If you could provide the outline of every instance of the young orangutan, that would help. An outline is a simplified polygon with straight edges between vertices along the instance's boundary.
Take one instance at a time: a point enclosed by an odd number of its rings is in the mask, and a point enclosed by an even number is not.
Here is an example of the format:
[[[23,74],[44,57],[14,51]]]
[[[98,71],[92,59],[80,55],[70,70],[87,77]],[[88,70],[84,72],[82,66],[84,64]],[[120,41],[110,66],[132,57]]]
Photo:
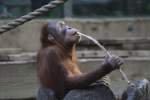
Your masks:
[[[76,49],[76,44],[78,41],[80,37],[77,33],[78,30],[77,30],[66,25],[64,22],[60,21],[50,21],[52,22],[48,22],[42,27],[41,38],[41,49],[39,50],[37,62],[38,64],[38,77],[42,88],[51,89],[55,94],[58,100],[62,100],[66,93],[72,89],[83,88],[95,82],[107,74],[114,70],[119,68],[123,63],[122,59],[116,56],[108,57],[106,57],[104,63],[100,65],[101,66],[97,69],[93,71],[86,73],[82,73],[79,68],[77,64]],[[43,100],[43,99],[39,99],[39,100]],[[44,100],[48,100],[46,99],[44,99]]]

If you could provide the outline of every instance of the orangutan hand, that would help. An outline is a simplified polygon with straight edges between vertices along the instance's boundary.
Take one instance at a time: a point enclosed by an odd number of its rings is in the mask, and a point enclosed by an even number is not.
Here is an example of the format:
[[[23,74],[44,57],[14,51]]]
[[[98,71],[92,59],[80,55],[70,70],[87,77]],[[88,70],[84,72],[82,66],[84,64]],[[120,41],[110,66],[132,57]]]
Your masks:
[[[113,70],[121,68],[120,67],[123,63],[124,62],[123,59],[115,55],[110,55],[112,56],[106,56],[104,61],[104,65],[108,67],[106,68],[110,68],[110,70]]]

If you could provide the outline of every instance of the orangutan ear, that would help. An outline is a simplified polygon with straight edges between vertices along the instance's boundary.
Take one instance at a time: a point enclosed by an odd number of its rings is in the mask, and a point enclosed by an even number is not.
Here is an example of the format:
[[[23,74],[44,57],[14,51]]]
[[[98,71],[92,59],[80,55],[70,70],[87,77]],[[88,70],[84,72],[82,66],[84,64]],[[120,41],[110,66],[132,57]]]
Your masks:
[[[54,41],[54,37],[50,34],[48,36],[48,40],[53,41]]]

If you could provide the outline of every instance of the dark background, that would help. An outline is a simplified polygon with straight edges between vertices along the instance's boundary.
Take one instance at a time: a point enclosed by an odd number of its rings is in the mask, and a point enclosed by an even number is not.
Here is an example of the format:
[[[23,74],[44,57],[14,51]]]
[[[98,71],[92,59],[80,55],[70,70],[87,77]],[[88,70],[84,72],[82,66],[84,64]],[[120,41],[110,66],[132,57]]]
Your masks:
[[[150,0],[72,0],[68,5],[72,4],[71,9],[66,7],[65,9],[64,6],[59,7],[53,11],[49,14],[45,14],[45,15],[41,17],[56,18],[62,18],[66,16],[68,16],[64,14],[65,10],[70,10],[71,14],[71,17],[78,17],[76,18],[85,17],[97,18],[102,17],[117,17],[136,16],[146,16],[150,15]],[[53,0],[0,0],[0,17],[3,18],[12,18],[21,16],[42,6]],[[67,4],[66,5],[67,7]]]

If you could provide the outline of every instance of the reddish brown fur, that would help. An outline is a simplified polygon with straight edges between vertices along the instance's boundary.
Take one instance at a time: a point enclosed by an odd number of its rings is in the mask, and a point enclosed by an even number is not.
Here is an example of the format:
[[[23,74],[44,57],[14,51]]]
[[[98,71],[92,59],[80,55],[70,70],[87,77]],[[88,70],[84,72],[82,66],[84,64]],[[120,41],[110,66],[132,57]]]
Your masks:
[[[40,41],[41,39],[41,48],[38,53],[37,57],[38,71],[38,77],[40,81],[41,86],[47,88],[52,89],[56,95],[56,97],[60,100],[61,100],[68,91],[72,89],[81,88],[85,87],[98,80],[99,79],[112,71],[113,70],[109,68],[108,64],[104,64],[97,69],[93,71],[86,73],[81,73],[78,66],[77,65],[77,60],[75,46],[71,47],[69,51],[59,43],[55,40],[50,41],[48,38],[48,30],[47,32],[48,23],[46,23],[42,28],[41,36]]]
[[[48,26],[47,22],[44,26],[43,24],[40,40],[41,40],[41,48],[38,53],[38,76],[40,81],[43,86],[44,84],[44,87],[51,88],[51,89],[55,88],[54,85],[55,84],[56,84],[53,79],[58,79],[56,78],[63,79],[63,75],[60,74],[68,74],[70,76],[78,75],[81,74],[81,73],[77,65],[77,60],[75,46],[72,48],[72,51],[70,55],[68,55],[65,49],[65,48],[55,41],[49,41],[48,38],[47,24]],[[55,69],[55,66],[51,65],[47,66],[43,65],[42,60],[44,63],[43,59],[46,57],[43,57],[47,55],[43,54],[51,51],[51,49],[54,49],[56,53],[57,53],[60,58],[60,62],[62,62],[65,68],[64,69],[64,73],[58,73],[57,68]],[[53,55],[52,53],[51,57],[53,58],[49,59],[50,61],[55,60],[59,60],[57,59],[58,58],[54,59],[55,54]],[[50,71],[54,71],[55,75],[56,74],[58,75],[53,76],[53,78],[48,74],[53,72]],[[62,90],[58,90],[60,93],[61,91]],[[48,57],[46,58],[47,60],[48,58]],[[57,90],[56,88],[56,93],[57,91]],[[53,84],[50,83],[55,83]],[[60,95],[59,92],[58,94]],[[52,70],[53,68],[54,70]],[[62,85],[61,83],[60,85]],[[65,92],[64,90],[63,92]],[[54,90],[55,92],[55,89]]]
[[[62,59],[65,66],[69,66],[65,69],[68,71],[76,75],[81,73],[78,66],[77,65],[77,61],[76,50],[75,45],[72,49],[72,51],[70,56],[68,58],[67,53],[65,55],[65,48],[60,45],[60,44],[55,41],[49,41],[48,38],[47,24],[48,26],[47,22],[44,26],[43,24],[41,35],[41,39],[40,37],[41,42],[41,46],[42,46],[40,51],[41,51],[45,48],[49,47],[54,48],[52,47],[57,48],[58,48],[61,55],[62,53],[63,55],[64,56],[60,59]]]

